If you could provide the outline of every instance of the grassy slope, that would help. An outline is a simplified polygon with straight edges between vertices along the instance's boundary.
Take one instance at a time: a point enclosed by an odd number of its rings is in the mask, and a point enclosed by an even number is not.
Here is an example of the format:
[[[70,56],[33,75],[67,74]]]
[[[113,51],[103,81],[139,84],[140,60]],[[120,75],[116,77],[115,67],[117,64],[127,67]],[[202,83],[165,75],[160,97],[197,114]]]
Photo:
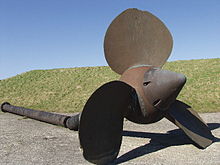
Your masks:
[[[72,112],[81,111],[86,101],[96,88],[106,82],[119,79],[119,75],[115,74],[109,67],[86,67],[82,68],[57,69],[47,70],[36,70],[24,73],[11,78],[0,81],[0,103],[7,101],[14,105],[23,106],[35,109],[42,109],[47,111],[66,112]],[[186,84],[178,98],[179,99],[191,105],[199,112],[213,112],[220,111],[220,59],[208,59],[206,60],[201,60],[179,61],[167,63],[164,68],[165,69],[182,73],[186,75],[188,79]]]

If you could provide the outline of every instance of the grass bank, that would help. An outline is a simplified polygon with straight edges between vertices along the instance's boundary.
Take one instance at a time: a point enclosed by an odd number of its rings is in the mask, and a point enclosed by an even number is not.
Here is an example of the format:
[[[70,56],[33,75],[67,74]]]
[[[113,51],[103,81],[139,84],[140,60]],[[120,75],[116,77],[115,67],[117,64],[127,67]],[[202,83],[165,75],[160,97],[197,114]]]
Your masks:
[[[74,68],[62,69],[40,70],[34,70],[0,81],[0,103],[7,101],[14,105],[22,106],[35,109],[39,109],[47,111],[58,112],[76,112],[81,111],[86,101],[96,88],[103,84],[112,80],[116,80],[120,77],[108,67],[104,66],[102,67],[90,67]],[[197,60],[181,61],[169,62],[163,67],[166,69],[184,74],[187,78],[187,82],[180,94],[178,98],[179,99],[193,106],[194,109],[199,112],[215,112],[220,111],[220,59],[206,59],[202,60]]]

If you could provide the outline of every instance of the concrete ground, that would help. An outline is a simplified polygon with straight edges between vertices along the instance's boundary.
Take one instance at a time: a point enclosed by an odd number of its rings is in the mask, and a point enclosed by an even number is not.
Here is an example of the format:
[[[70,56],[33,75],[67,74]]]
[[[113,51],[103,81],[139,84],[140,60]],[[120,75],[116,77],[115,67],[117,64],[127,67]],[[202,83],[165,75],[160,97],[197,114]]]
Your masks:
[[[216,138],[214,144],[203,150],[196,148],[186,136],[174,125],[165,119],[162,120],[154,124],[146,125],[140,125],[132,123],[128,121],[124,121],[123,143],[122,141],[121,149],[115,164],[162,165],[220,165],[220,113],[209,113],[205,114],[201,114],[202,118],[207,122],[213,134]],[[79,146],[78,133],[64,128],[33,120],[7,113],[0,113],[0,164],[3,165],[47,165],[71,165],[90,164],[83,157]]]

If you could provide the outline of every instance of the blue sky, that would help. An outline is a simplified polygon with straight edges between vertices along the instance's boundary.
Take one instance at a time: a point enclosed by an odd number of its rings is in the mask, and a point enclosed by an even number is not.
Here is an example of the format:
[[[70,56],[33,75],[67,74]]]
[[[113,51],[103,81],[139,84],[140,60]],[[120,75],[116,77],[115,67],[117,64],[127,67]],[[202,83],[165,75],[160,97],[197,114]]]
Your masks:
[[[174,46],[169,61],[180,60],[215,58],[220,58],[220,0],[184,0],[180,1],[176,0],[85,0],[0,0],[0,79],[4,79],[28,71],[38,69],[44,69],[63,68],[87,66],[100,66],[107,65],[104,57],[103,44],[104,35],[107,28],[113,19],[124,10],[128,8],[136,8],[149,11],[161,19],[167,26],[173,35],[174,41]]]

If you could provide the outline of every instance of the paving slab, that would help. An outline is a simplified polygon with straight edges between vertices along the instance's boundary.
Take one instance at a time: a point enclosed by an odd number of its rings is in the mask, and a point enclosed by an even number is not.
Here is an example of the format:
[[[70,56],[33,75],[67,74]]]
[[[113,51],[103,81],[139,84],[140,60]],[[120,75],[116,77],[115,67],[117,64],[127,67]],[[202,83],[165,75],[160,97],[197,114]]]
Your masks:
[[[215,141],[212,145],[205,149],[199,149],[193,145],[191,141],[185,136],[183,132],[174,125],[165,119],[153,124],[145,125],[136,124],[125,120],[124,123],[123,139],[120,152],[114,164],[163,165],[220,165],[220,113],[203,113],[205,114],[200,114],[207,123],[215,137]],[[65,128],[26,118],[8,113],[4,113],[0,112],[0,164],[3,165],[46,165],[60,165],[81,165],[91,164],[83,158],[78,139],[78,133]]]

